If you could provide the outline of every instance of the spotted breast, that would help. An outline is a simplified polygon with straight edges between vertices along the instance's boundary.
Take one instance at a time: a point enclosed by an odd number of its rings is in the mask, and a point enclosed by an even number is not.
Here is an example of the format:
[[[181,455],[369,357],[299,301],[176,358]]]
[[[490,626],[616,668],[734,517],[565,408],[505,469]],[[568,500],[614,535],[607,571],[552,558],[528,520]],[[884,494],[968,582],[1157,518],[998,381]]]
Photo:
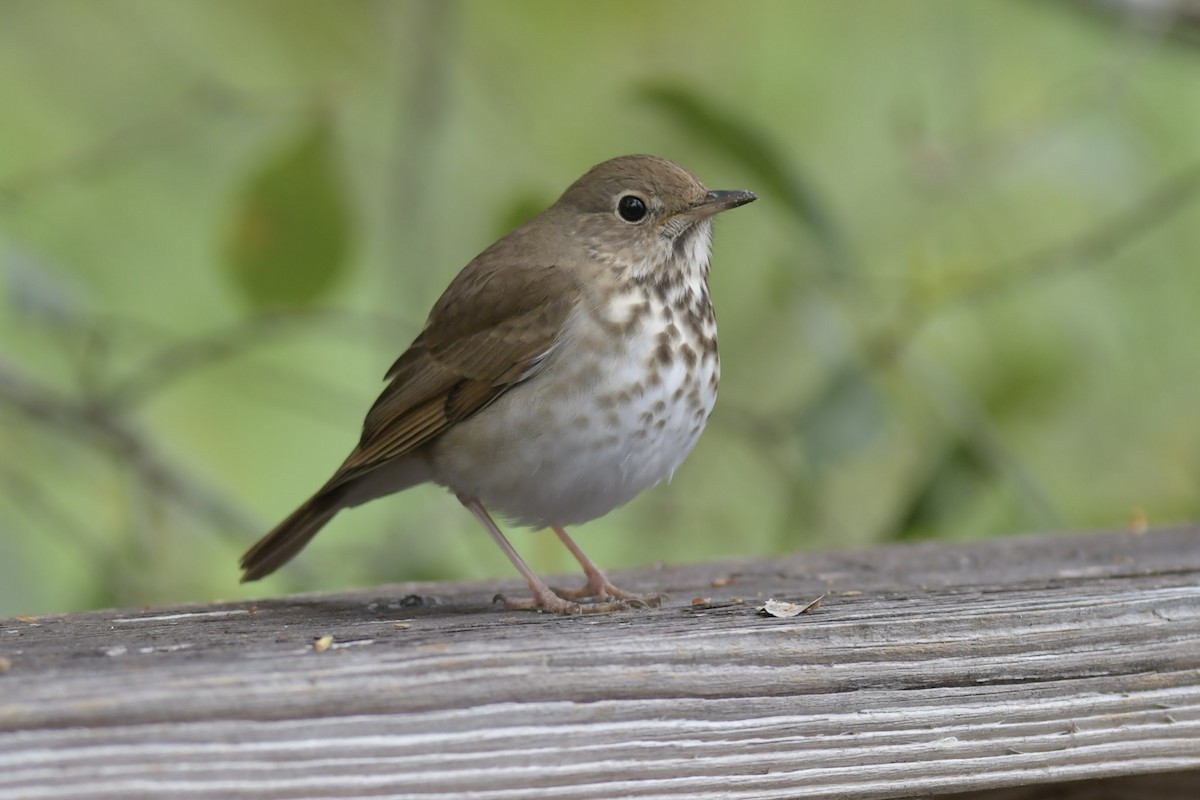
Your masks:
[[[580,304],[564,328],[564,333],[535,380],[514,387],[489,408],[489,425],[467,420],[436,443],[433,450],[434,480],[471,496],[516,523],[537,527],[575,525],[601,516],[673,474],[694,447],[715,405],[720,371],[715,317],[707,289],[707,241],[702,241],[701,258],[674,280],[663,280],[660,275],[602,283],[591,302]]]

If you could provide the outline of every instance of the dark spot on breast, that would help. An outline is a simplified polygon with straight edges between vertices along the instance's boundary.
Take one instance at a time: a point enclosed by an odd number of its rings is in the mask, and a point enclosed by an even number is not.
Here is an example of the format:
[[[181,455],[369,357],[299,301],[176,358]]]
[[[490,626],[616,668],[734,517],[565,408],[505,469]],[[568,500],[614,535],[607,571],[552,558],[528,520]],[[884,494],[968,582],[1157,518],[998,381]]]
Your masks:
[[[594,440],[590,444],[591,449],[595,451],[606,449],[611,449],[619,445],[620,441],[620,437],[615,434],[609,434]]]
[[[594,386],[601,382],[601,372],[598,364],[593,363],[589,365],[581,365],[576,373],[578,381],[588,386]]]
[[[666,402],[660,399],[655,402],[652,407],[652,411],[656,414],[662,414],[666,409]]]
[[[707,338],[706,328],[715,327],[715,316],[706,292],[697,297],[688,298],[689,302],[678,310],[683,321],[694,335],[695,340],[702,341]]]
[[[665,343],[660,343],[655,351],[655,358],[662,366],[668,366],[672,364],[674,356],[669,346]]]
[[[620,416],[614,411],[610,411],[605,415],[605,419],[608,426],[612,428],[616,428],[620,426]]]
[[[593,316],[595,323],[600,326],[606,337],[613,338],[621,337],[625,331],[625,326],[620,323],[610,320],[598,313]]]
[[[698,356],[695,350],[688,344],[684,343],[681,347],[680,352],[687,368],[690,370],[694,368],[698,360]]]
[[[651,308],[648,300],[644,300],[630,307],[630,314],[623,327],[622,331],[625,336],[629,336],[636,332],[642,325],[646,317],[650,314]]]

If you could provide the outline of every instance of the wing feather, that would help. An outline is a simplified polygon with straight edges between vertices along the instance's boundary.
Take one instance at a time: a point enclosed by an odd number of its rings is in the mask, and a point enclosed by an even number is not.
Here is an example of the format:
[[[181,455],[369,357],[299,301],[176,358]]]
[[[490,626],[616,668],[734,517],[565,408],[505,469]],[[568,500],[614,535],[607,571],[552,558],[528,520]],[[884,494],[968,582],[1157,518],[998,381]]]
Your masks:
[[[325,488],[332,488],[373,470],[385,463],[413,452],[454,424],[479,412],[511,387],[535,374],[557,343],[569,315],[579,299],[579,288],[568,272],[555,266],[530,267],[490,260],[486,265],[482,256],[462,271],[435,306],[423,331],[386,374],[390,382],[367,415],[360,443]],[[516,279],[517,292],[498,292],[493,280],[503,270],[506,286]]]

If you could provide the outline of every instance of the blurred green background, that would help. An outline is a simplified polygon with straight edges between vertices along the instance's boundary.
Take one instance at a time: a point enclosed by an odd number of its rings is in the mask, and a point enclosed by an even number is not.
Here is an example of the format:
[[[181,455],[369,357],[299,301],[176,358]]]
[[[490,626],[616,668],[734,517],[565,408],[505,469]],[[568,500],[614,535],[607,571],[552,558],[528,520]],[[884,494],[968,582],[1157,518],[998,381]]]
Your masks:
[[[706,436],[675,479],[578,532],[581,545],[608,568],[936,537],[946,539],[1149,525],[1200,518],[1200,43],[1195,2],[1158,16],[1129,15],[1120,3],[929,0],[727,3],[61,1],[5,0],[0,18],[0,615],[261,595],[417,579],[513,577],[512,567],[451,495],[425,486],[339,516],[298,560],[262,584],[238,587],[237,556],[327,478],[353,444],[384,374],[451,277],[484,246],[545,205],[596,161],[642,151],[677,159],[712,187],[756,190],[761,202],[718,221],[712,289],[721,325],[722,393]],[[551,534],[514,531],[513,541],[538,571],[575,570]]]

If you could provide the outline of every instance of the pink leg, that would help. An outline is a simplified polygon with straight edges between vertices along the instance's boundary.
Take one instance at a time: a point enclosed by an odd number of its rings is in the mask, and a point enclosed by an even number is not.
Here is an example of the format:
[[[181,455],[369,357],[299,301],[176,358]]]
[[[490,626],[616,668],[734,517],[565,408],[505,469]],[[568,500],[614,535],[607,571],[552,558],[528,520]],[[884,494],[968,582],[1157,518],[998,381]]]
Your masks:
[[[580,604],[561,597],[537,577],[511,545],[487,512],[477,500],[459,495],[459,500],[482,523],[496,543],[526,580],[531,590],[533,597],[527,600],[511,601],[498,594],[496,599],[500,599],[508,610],[543,610],[564,614],[595,613],[625,609],[629,607],[627,603],[617,600],[605,603],[592,603]]]
[[[601,600],[617,599],[630,601],[636,605],[658,607],[661,603],[661,596],[654,594],[639,594],[627,592],[616,587],[610,582],[605,574],[582,550],[562,526],[553,526],[554,532],[581,566],[587,577],[587,583],[578,590],[566,591],[555,589],[556,594],[566,599],[577,599],[585,597],[595,597]]]

